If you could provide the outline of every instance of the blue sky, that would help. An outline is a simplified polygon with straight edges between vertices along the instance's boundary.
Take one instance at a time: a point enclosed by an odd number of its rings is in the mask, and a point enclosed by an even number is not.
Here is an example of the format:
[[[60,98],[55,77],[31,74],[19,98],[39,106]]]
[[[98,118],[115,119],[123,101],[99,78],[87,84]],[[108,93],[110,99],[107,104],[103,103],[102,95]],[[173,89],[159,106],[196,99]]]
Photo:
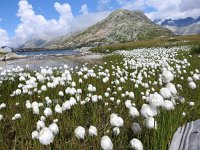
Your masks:
[[[19,45],[29,40],[37,38],[46,39],[50,39],[59,36],[68,35],[72,32],[77,32],[83,30],[92,25],[100,21],[109,15],[113,11],[117,9],[122,8],[130,10],[141,10],[151,19],[182,18],[190,16],[195,18],[199,16],[200,12],[200,0],[134,0],[0,0],[0,46],[5,45]]]
[[[72,8],[72,12],[75,16],[80,14],[80,9],[83,4],[87,4],[90,12],[94,12],[99,11],[97,7],[98,3],[98,1],[92,0],[28,0],[29,3],[33,6],[34,10],[37,14],[41,14],[41,15],[45,16],[46,19],[58,18],[59,16],[59,14],[55,11],[54,6],[53,8],[55,2],[58,2],[62,4],[67,2],[71,7]],[[6,29],[9,35],[10,36],[14,36],[14,31],[17,26],[20,22],[19,18],[16,15],[16,14],[18,10],[18,4],[19,0],[1,0],[0,3],[0,16],[1,20],[0,23],[0,27]],[[118,6],[117,3],[112,3],[113,8],[119,8],[119,4]]]

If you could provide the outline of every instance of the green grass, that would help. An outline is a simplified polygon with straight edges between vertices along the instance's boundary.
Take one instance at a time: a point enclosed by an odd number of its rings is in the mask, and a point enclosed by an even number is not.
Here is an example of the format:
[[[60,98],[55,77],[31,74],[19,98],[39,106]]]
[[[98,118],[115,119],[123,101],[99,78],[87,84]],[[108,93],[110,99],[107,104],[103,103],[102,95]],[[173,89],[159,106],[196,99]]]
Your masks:
[[[166,47],[166,48],[170,47],[186,45],[194,45],[199,44],[200,38],[200,34],[196,34],[198,35],[193,35],[177,36],[169,38],[170,37],[164,37],[147,40],[138,41],[134,42],[136,41],[131,42],[123,43],[114,44],[106,46],[102,46],[89,49],[93,52],[102,53],[109,53],[113,52],[117,50],[129,50],[138,48],[142,48],[159,47]]]
[[[149,130],[144,127],[143,118],[141,117],[133,119],[129,117],[127,109],[125,109],[124,104],[128,97],[121,98],[121,93],[128,91],[133,91],[135,95],[134,101],[139,111],[143,103],[140,92],[144,92],[146,90],[141,87],[136,90],[129,78],[125,83],[121,83],[122,91],[113,96],[115,100],[120,99],[122,102],[118,107],[107,98],[103,96],[103,101],[99,101],[98,103],[89,103],[84,106],[78,105],[74,106],[70,111],[66,111],[61,115],[55,113],[47,119],[46,124],[51,124],[53,119],[58,118],[59,120],[58,125],[61,132],[55,138],[55,140],[51,146],[42,146],[37,140],[35,141],[31,139],[31,132],[35,130],[37,122],[42,114],[44,108],[40,108],[40,116],[33,115],[31,110],[26,110],[25,105],[25,100],[44,102],[47,95],[53,100],[57,100],[60,104],[71,97],[68,94],[63,97],[58,97],[58,92],[65,90],[66,86],[59,85],[57,88],[49,90],[40,94],[35,93],[32,95],[21,95],[13,97],[10,96],[13,90],[17,89],[18,84],[20,83],[18,74],[15,78],[15,82],[6,80],[0,85],[0,103],[6,103],[7,105],[6,109],[0,110],[0,114],[4,115],[4,120],[0,122],[0,149],[3,150],[13,149],[28,150],[40,150],[52,149],[61,150],[65,149],[72,150],[77,150],[81,149],[86,150],[96,150],[100,149],[100,140],[107,130],[110,130],[109,137],[111,137],[115,150],[129,149],[129,141],[133,138],[137,138],[142,141],[145,150],[164,150],[168,149],[171,138],[178,127],[183,125],[188,122],[194,120],[199,119],[200,115],[200,94],[199,90],[200,84],[199,80],[197,83],[198,88],[194,90],[188,88],[187,78],[190,74],[189,71],[193,71],[196,69],[200,69],[199,57],[196,55],[190,56],[188,52],[183,52],[178,55],[177,59],[182,59],[187,58],[191,65],[187,70],[187,74],[183,74],[184,80],[182,80],[178,77],[172,82],[183,85],[183,91],[179,90],[179,95],[184,97],[187,101],[183,104],[178,104],[175,111],[165,111],[161,110],[159,115],[155,118],[158,123],[158,130]],[[84,99],[87,95],[86,85],[90,83],[97,87],[97,95],[103,95],[107,88],[111,88],[112,93],[117,90],[110,82],[116,79],[116,75],[111,75],[109,83],[102,84],[101,80],[90,76],[88,79],[83,79],[83,83],[78,83],[79,77],[75,72],[71,76],[76,83],[76,88],[81,88],[83,92],[81,99]],[[85,141],[79,141],[74,135],[74,129],[80,125],[87,128],[91,125],[97,126],[98,132],[98,136],[92,138],[87,135]],[[109,117],[112,112],[117,113],[124,119],[125,125],[121,129],[120,136],[114,137],[111,132],[111,128],[109,124]],[[123,65],[123,56],[113,55],[104,58],[103,70],[108,69],[111,74],[114,70],[111,66],[118,66],[123,69],[125,69]],[[142,133],[138,135],[134,135],[131,130],[131,126],[133,122],[137,122],[141,124],[142,128]],[[11,120],[12,116],[17,112],[21,113],[23,119],[15,121]],[[153,81],[157,79],[160,72],[160,69],[155,76],[150,77],[152,79],[144,78],[145,83],[149,80]],[[191,108],[188,104],[189,101],[195,101],[195,106]],[[92,66],[96,73],[97,73],[99,69],[98,66]],[[128,68],[127,70],[128,74],[136,70]],[[53,76],[60,76],[61,74],[55,71]],[[161,86],[154,86],[155,90],[159,90]],[[103,102],[108,102],[110,106],[105,106]],[[16,101],[20,103],[20,106],[15,106]],[[44,83],[40,83],[38,87],[48,82],[46,80]],[[186,117],[182,116],[182,112],[186,112]],[[51,108],[54,109],[56,103],[54,102]],[[30,70],[32,77],[35,73]],[[111,107],[111,113],[107,110]]]
[[[193,45],[191,48],[191,54],[200,54],[200,44],[196,45]]]

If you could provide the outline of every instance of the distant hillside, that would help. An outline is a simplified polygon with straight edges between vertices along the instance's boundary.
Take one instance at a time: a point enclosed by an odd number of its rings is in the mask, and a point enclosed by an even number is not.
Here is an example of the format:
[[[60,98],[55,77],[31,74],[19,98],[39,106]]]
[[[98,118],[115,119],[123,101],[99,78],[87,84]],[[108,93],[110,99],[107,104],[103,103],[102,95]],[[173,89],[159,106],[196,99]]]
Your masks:
[[[34,40],[30,40],[19,46],[18,49],[23,49],[30,48],[28,49],[40,48],[44,47],[44,45],[48,42],[46,40],[40,39],[32,39]]]
[[[200,23],[195,23],[193,24],[192,24],[188,26],[183,27],[169,26],[164,26],[173,32],[175,33],[173,34],[180,35],[189,35],[196,34],[200,34]]]
[[[67,37],[60,38],[59,40],[49,42],[49,43],[45,45],[45,48],[51,49],[62,48],[74,48],[86,46],[91,47],[91,46],[95,46],[108,45],[113,43],[117,43],[122,42],[120,43],[131,41],[136,41],[153,38],[163,36],[170,36],[174,34],[169,30],[160,26],[155,24],[149,19],[140,11],[139,11],[117,10],[112,13],[105,19],[98,23],[90,27],[83,32],[69,38]]]

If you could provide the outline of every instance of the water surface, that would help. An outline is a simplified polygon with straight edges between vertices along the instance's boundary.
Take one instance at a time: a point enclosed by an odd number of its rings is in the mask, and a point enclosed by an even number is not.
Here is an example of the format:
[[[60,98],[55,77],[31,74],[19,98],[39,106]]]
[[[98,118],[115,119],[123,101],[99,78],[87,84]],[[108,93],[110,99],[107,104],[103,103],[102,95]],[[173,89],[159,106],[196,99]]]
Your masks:
[[[26,56],[35,56],[42,55],[40,56],[55,55],[73,55],[78,53],[78,51],[72,50],[68,50],[64,49],[66,50],[49,50],[35,51],[20,52],[16,52],[16,54]]]

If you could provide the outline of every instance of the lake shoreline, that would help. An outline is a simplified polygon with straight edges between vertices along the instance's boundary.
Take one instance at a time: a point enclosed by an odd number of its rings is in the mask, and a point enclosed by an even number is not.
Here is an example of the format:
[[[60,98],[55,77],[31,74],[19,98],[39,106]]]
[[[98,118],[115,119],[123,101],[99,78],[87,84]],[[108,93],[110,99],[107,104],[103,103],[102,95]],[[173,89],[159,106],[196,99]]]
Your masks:
[[[53,66],[51,67],[60,66],[66,64],[72,66],[78,64],[82,64],[86,63],[91,64],[101,64],[102,62],[102,58],[106,56],[105,54],[95,53],[91,53],[90,51],[86,50],[73,50],[77,52],[73,54],[59,54],[41,55],[28,56],[18,55],[12,52],[12,56],[14,57],[6,57],[6,59],[4,59],[4,57],[5,56],[0,56],[0,58],[3,57],[0,60],[0,67],[5,68],[10,68],[14,66],[16,67],[19,66],[26,67],[24,66],[29,65],[31,69],[32,68],[36,68],[35,69],[39,68],[40,65],[44,67],[45,66]],[[4,55],[8,55],[8,53],[6,54],[1,54]]]

